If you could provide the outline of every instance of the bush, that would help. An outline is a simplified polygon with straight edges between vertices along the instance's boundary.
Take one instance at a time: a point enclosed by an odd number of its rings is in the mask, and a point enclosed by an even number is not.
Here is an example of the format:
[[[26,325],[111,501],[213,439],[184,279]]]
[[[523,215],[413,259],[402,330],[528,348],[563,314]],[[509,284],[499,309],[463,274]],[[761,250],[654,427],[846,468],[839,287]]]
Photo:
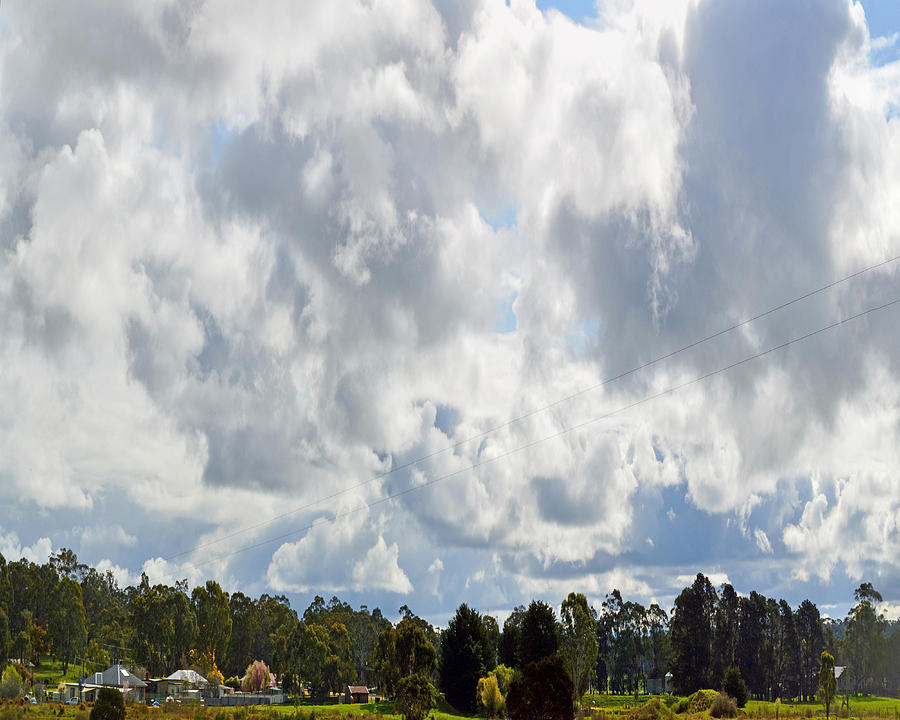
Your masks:
[[[675,696],[670,693],[666,693],[660,696],[660,698],[667,707],[671,709],[675,705],[676,705],[679,699]]]
[[[514,669],[503,664],[499,664],[488,674],[496,677],[499,689],[504,696],[508,693],[510,684],[518,672]]]
[[[394,701],[394,707],[402,715],[405,720],[422,720],[432,708],[434,704],[435,689],[427,678],[420,675],[411,675],[401,679],[397,684]]]
[[[636,709],[631,711],[624,716],[625,720],[674,720],[674,714],[670,708],[659,698],[652,698],[644,705]]]
[[[492,674],[479,679],[476,692],[478,708],[482,715],[489,718],[497,718],[505,716],[505,698],[501,692],[497,676]]]
[[[247,692],[260,692],[269,685],[270,677],[269,669],[265,663],[256,659],[248,665],[244,676],[241,682],[241,688]]]
[[[507,698],[507,711],[511,720],[533,720],[538,717],[547,720],[573,720],[573,684],[561,659],[554,655],[543,658],[537,662],[527,664],[522,670],[522,674],[512,681]]]
[[[689,708],[689,702],[690,698],[685,697],[677,700],[672,708],[674,712],[678,714],[682,714],[687,712]]]
[[[89,720],[125,720],[125,707],[124,698],[122,694],[118,689],[109,687],[101,687],[97,694],[97,699],[90,713]]]
[[[10,665],[4,670],[0,679],[0,698],[5,699],[11,699],[21,697],[23,690],[23,685],[21,677],[14,667]]]
[[[709,710],[711,716],[717,718],[724,718],[722,717],[732,718],[736,717],[738,713],[737,707],[734,699],[722,693],[718,693],[713,700]]]
[[[690,696],[688,706],[688,712],[692,714],[705,712],[710,709],[714,700],[718,694],[716,690],[700,689]]]
[[[741,708],[745,707],[748,697],[746,685],[741,675],[740,670],[733,666],[726,671],[723,681],[723,692],[730,697],[734,699],[737,707]]]

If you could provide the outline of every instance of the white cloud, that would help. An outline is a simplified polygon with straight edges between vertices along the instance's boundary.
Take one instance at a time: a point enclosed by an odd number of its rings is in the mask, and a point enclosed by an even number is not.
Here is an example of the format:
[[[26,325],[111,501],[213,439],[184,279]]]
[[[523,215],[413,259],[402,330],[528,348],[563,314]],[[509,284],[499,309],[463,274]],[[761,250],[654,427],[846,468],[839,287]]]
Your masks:
[[[105,558],[93,565],[97,571],[104,575],[107,572],[111,572],[119,587],[123,588],[129,585],[137,585],[140,581],[140,577],[132,574],[129,570],[111,562],[109,559]]]
[[[413,590],[413,585],[398,564],[399,552],[397,542],[387,546],[383,537],[379,535],[375,545],[368,549],[364,557],[359,560],[353,565],[351,573],[355,590],[366,590],[379,589],[400,594],[410,594]]]
[[[134,546],[137,542],[137,538],[133,535],[127,533],[121,525],[117,524],[111,525],[98,525],[87,527],[81,530],[80,536],[82,550],[86,547],[94,549],[102,549],[110,545],[117,546]]]
[[[322,518],[298,541],[283,544],[275,551],[267,570],[267,581],[277,591],[306,592],[317,587],[331,592],[384,590],[388,592],[406,595],[413,591],[413,585],[399,564],[399,547],[397,542],[386,543],[384,532],[368,514],[354,513],[339,518],[333,523],[321,522]]]
[[[758,547],[762,553],[770,555],[774,552],[770,541],[765,531],[760,528],[754,528],[754,538]]]
[[[17,560],[21,558],[37,564],[46,563],[53,551],[50,539],[46,537],[41,537],[28,547],[22,545],[16,532],[12,531],[0,535],[0,552],[8,561]]]
[[[616,586],[647,597],[662,589],[652,573],[686,574],[667,543],[647,531],[653,506],[672,528],[696,511],[752,536],[763,555],[792,554],[799,582],[840,570],[853,579],[887,564],[897,544],[894,528],[900,387],[895,311],[886,312],[514,454],[510,452],[893,297],[898,269],[888,267],[588,394],[578,391],[818,285],[895,254],[900,226],[900,63],[872,67],[870,54],[888,41],[869,39],[861,7],[841,0],[782,8],[776,18],[758,3],[606,3],[590,28],[521,0],[447,5],[342,1],[316,6],[286,2],[272,8],[120,3],[110,10],[76,2],[46,17],[28,3],[9,8],[0,57],[5,89],[0,105],[0,360],[0,501],[20,508],[0,520],[22,535],[27,514],[39,509],[65,528],[80,527],[84,550],[146,572],[155,580],[216,576],[286,591],[372,591],[450,600],[440,584],[486,573],[471,589],[501,603],[522,592],[561,592],[574,573],[597,596]],[[357,508],[454,472],[437,484],[308,532],[275,550],[264,574],[233,557],[210,564],[167,562],[175,543],[216,543],[210,557],[269,536],[263,527],[219,543],[236,528],[328,496],[315,517]],[[333,493],[474,435],[473,441],[333,501]],[[787,484],[803,508],[800,516],[754,517]],[[618,558],[638,552],[647,560],[647,578],[628,584]],[[122,510],[148,514],[173,533],[124,524]],[[515,331],[497,334],[493,322],[504,303],[516,314]],[[45,539],[24,550],[13,533],[4,542],[12,552],[43,552]]]

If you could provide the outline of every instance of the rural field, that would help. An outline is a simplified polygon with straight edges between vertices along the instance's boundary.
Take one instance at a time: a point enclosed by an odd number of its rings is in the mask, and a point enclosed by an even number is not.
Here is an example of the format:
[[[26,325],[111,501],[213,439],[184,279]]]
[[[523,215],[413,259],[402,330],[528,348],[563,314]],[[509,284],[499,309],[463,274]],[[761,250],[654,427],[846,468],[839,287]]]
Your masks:
[[[144,706],[130,706],[127,711],[126,720],[271,720],[361,720],[369,718],[382,718],[386,720],[401,720],[401,715],[394,712],[393,702],[385,702],[349,705],[343,704],[307,704],[244,708],[206,708],[199,706],[152,708]],[[676,714],[656,697],[641,694],[637,699],[632,695],[586,695],[582,709],[575,718],[592,718],[598,720],[673,720],[680,717],[698,720],[711,717],[708,712]],[[88,720],[90,705],[84,709],[48,703],[36,706],[8,703],[0,709],[0,720]],[[824,707],[819,703],[751,701],[738,715],[750,718],[825,718]],[[851,698],[849,713],[837,701],[830,716],[838,718],[900,718],[900,699],[874,696]],[[435,720],[469,720],[480,716],[459,712],[446,705],[431,711],[429,716]]]

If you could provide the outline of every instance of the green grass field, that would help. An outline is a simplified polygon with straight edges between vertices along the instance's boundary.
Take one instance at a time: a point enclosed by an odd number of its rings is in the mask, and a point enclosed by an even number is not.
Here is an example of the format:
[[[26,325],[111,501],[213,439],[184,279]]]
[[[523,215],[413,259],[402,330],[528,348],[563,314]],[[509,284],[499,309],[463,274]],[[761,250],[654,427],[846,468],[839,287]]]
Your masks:
[[[330,720],[364,720],[368,718],[377,718],[385,720],[401,720],[390,701],[376,703],[348,705],[342,704],[312,704],[235,708],[205,708],[201,706],[185,706],[153,708],[142,706],[132,706],[128,708],[127,720]],[[597,720],[622,720],[646,704],[653,696],[586,695],[581,718]],[[837,700],[832,707],[831,718],[880,718],[884,720],[900,720],[900,698],[872,697],[851,697],[849,711]],[[741,717],[765,720],[800,718],[820,719],[825,717],[824,709],[820,703],[775,703],[751,700],[742,712]],[[45,704],[36,706],[5,706],[0,709],[0,720],[88,720],[88,711],[65,705],[60,716],[59,705]],[[471,720],[474,716],[456,712],[447,705],[430,713],[433,720]],[[674,716],[686,720],[709,720],[708,712]]]
[[[63,672],[63,665],[61,661],[52,661],[48,658],[44,658],[41,663],[41,667],[35,668],[34,675],[34,682],[44,684],[48,691],[53,691],[62,682],[76,682],[81,675],[81,665],[70,664],[66,673]]]

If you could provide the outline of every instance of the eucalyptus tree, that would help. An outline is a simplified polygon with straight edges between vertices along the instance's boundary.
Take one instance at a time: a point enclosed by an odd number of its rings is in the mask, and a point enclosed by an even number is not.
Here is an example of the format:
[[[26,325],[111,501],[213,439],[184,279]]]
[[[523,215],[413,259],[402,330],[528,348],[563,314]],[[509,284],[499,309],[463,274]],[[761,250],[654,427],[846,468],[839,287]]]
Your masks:
[[[560,614],[561,622],[561,630],[560,634],[561,644],[560,653],[568,671],[573,684],[573,699],[576,705],[580,702],[581,698],[588,687],[596,669],[597,647],[597,630],[596,613],[588,604],[586,597],[582,594],[573,592],[563,601]]]

